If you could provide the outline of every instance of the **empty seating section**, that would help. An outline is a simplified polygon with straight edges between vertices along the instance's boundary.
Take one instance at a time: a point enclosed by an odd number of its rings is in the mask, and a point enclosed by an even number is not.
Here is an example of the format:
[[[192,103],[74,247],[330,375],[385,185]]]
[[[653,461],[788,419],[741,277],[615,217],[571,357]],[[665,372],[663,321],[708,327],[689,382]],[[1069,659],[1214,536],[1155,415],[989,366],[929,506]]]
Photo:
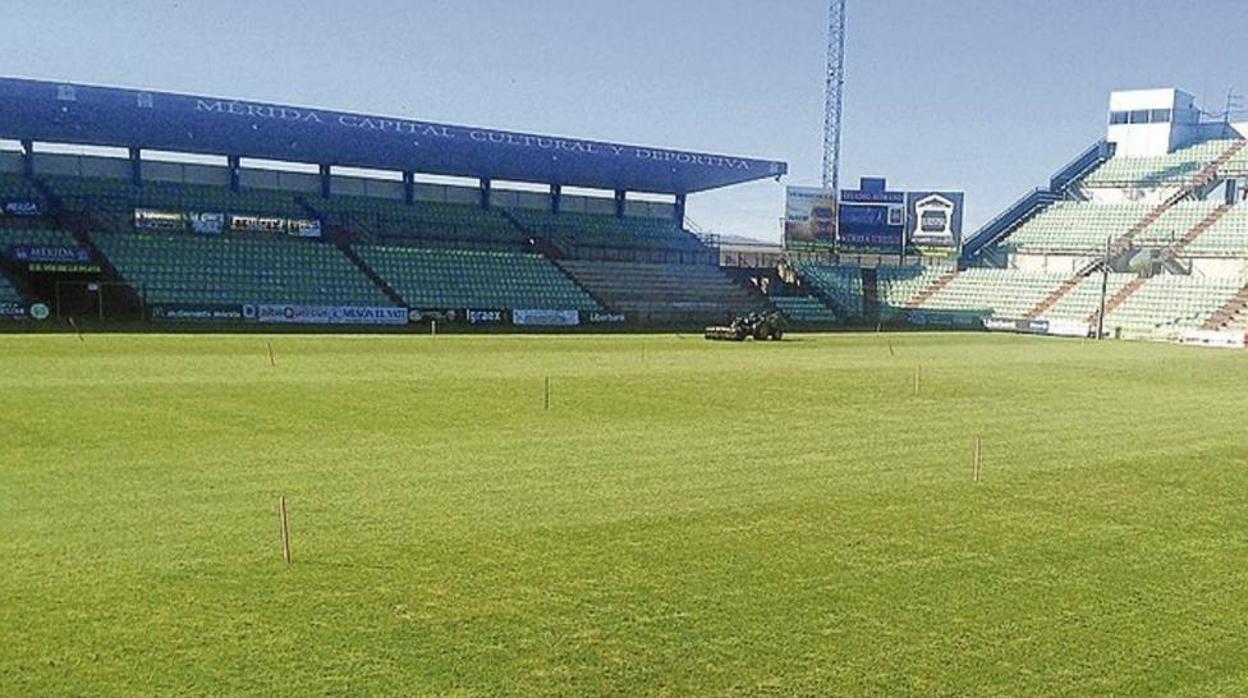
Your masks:
[[[1177,276],[1158,276],[1151,279],[1106,316],[1105,325],[1111,330],[1121,328],[1125,334],[1142,335],[1155,335],[1179,330],[1198,329],[1218,310],[1238,294],[1245,282],[1240,278],[1228,278]]]
[[[1194,228],[1213,213],[1218,206],[1218,202],[1206,201],[1185,201],[1177,204],[1169,209],[1159,218],[1133,238],[1133,243],[1139,246],[1164,246],[1174,244],[1181,240]]]
[[[1226,162],[1220,170],[1220,173],[1229,177],[1241,177],[1248,176],[1248,147],[1242,148]]]
[[[1180,186],[1188,183],[1209,164],[1224,154],[1234,142],[1233,140],[1212,140],[1182,148],[1166,155],[1151,157],[1112,157],[1082,181],[1084,185],[1090,187],[1109,187],[1128,186],[1141,187]]]
[[[1080,280],[1078,284],[1064,295],[1041,315],[1038,319],[1076,323],[1087,323],[1099,310],[1102,297],[1102,274],[1092,274]],[[1105,291],[1105,297],[1108,302],[1129,283],[1137,277],[1132,274],[1122,274],[1114,273],[1109,275]]]
[[[20,175],[8,173],[0,173],[0,204],[17,201],[34,203],[46,209],[46,199],[34,184]]]
[[[1148,215],[1152,207],[1144,204],[1107,204],[1076,202],[1058,202],[1022,225],[1005,239],[1002,246],[1008,250],[1028,252],[1093,252],[1103,250],[1108,239],[1119,239]]]
[[[1248,256],[1248,203],[1241,202],[1229,209],[1221,219],[1205,231],[1184,249],[1184,256],[1234,256],[1239,257]]]
[[[339,226],[361,233],[364,240],[389,244],[418,243],[423,246],[440,246],[446,243],[456,247],[472,247],[488,249],[521,250],[527,243],[527,237],[510,222],[501,212],[470,205],[418,201],[410,205],[398,200],[359,196],[334,196],[328,199],[311,199],[308,204],[320,214],[328,224]]]
[[[208,303],[239,304],[260,303],[382,307],[396,305],[362,271],[333,245],[312,241],[241,236],[199,237],[188,235],[121,233],[99,233],[92,236],[94,243],[126,280],[144,295],[148,303]]]
[[[887,267],[877,270],[877,296],[882,309],[905,309],[914,298],[932,286],[946,271],[928,267]]]
[[[233,192],[225,187],[152,181],[146,182],[140,187],[122,179],[55,176],[47,176],[42,178],[57,196],[66,210],[130,214],[135,207],[186,212],[211,212],[304,218],[309,217],[308,211],[300,205],[293,192],[273,190],[249,189]]]
[[[831,264],[806,262],[794,264],[795,270],[822,295],[829,299],[844,312],[852,316],[860,317],[864,315],[864,295],[861,268],[854,266],[843,266]]]
[[[549,261],[537,254],[471,250],[425,249],[360,245],[354,248],[361,258],[413,307],[425,309],[468,309],[491,310],[533,309],[597,311],[602,309],[596,302]]]
[[[21,301],[21,294],[11,285],[7,279],[0,275],[0,303],[17,303]]]
[[[577,280],[613,309],[630,314],[635,321],[674,322],[697,319],[721,320],[734,313],[766,310],[766,304],[723,274],[717,267],[706,265],[654,264],[572,260],[565,260],[562,264]]]
[[[839,321],[839,316],[821,301],[811,296],[771,296],[770,298],[774,306],[789,320],[794,323],[817,324],[831,324]]]
[[[991,269],[969,269],[958,274],[953,280],[920,305],[925,310],[943,310],[973,313],[984,317],[993,316],[1012,318],[1022,318],[1065,281],[1066,277],[1060,275],[1029,273],[1013,270]]]
[[[655,218],[633,217],[617,218],[613,216],[566,212],[558,214],[531,209],[515,209],[510,212],[525,228],[574,255],[578,246],[703,252],[707,249],[702,242],[673,221]]]
[[[71,232],[54,229],[0,229],[0,255],[4,254],[9,248],[16,246],[78,247],[79,243]]]

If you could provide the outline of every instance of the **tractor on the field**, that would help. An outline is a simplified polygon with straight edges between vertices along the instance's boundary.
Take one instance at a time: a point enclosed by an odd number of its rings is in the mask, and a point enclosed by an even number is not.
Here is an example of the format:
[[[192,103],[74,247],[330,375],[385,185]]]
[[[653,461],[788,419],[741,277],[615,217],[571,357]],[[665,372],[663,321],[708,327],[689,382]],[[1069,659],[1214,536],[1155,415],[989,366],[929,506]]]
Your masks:
[[[709,340],[742,342],[749,338],[759,341],[771,340],[780,341],[783,337],[785,327],[783,317],[778,313],[774,312],[766,314],[753,313],[743,316],[735,317],[729,325],[706,327],[705,338]]]

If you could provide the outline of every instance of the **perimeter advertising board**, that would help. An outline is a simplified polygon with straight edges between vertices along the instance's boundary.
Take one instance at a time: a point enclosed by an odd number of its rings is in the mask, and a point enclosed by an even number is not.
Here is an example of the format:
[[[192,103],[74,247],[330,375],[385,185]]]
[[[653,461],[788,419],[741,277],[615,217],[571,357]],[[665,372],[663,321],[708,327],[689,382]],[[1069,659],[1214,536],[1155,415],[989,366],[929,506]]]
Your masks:
[[[838,203],[835,191],[818,188],[798,187],[787,187],[786,192],[786,210],[784,228],[784,241],[786,249],[795,250],[829,250],[833,248],[836,240]]]

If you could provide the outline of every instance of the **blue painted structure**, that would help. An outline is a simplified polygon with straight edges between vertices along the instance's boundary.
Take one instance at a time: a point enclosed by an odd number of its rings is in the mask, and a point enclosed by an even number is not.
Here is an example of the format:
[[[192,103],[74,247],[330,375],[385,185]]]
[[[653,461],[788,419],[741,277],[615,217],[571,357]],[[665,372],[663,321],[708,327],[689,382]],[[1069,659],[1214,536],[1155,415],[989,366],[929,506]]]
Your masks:
[[[468,177],[604,189],[681,195],[788,174],[783,162],[488,129],[257,102],[148,91],[0,77],[0,139],[144,149],[225,156],[235,161],[240,157]]]
[[[1051,177],[1047,188],[1037,188],[1022,196],[1001,213],[979,229],[974,235],[964,241],[962,257],[963,263],[971,263],[979,260],[985,250],[1008,235],[1024,223],[1065,197],[1071,186],[1088,174],[1110,157],[1109,146],[1104,139],[1093,144]]]

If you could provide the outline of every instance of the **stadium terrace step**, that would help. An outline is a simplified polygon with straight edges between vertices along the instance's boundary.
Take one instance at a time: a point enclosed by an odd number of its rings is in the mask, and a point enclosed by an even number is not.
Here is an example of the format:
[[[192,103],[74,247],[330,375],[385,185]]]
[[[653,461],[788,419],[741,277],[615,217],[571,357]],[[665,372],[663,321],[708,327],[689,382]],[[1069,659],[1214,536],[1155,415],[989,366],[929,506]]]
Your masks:
[[[1190,246],[1206,232],[1218,224],[1230,211],[1232,207],[1226,203],[1214,209],[1209,215],[1194,227],[1180,240],[1170,247],[1171,254],[1179,255]]]
[[[1086,276],[1086,274],[1081,274],[1065,281],[1026,314],[1025,318],[1032,319],[1037,318],[1049,310],[1080,284]]]
[[[939,277],[932,284],[908,301],[904,307],[911,310],[918,309],[922,307],[930,299],[951,283],[957,275],[956,270],[944,274]]]
[[[1136,277],[1129,282],[1116,293],[1106,301],[1105,310],[1105,315],[1107,316],[1112,313],[1124,303],[1124,302],[1145,285],[1146,279],[1140,277]],[[1097,325],[1101,316],[1101,311],[1099,307],[1087,318],[1088,325]]]
[[[1209,318],[1201,328],[1205,330],[1219,330],[1226,326],[1246,309],[1248,309],[1248,285],[1245,285],[1236,296],[1216,311]]]
[[[1192,180],[1188,185],[1189,189],[1194,190],[1201,189],[1216,180],[1223,166],[1229,162],[1242,150],[1248,145],[1248,140],[1241,139],[1234,142],[1218,157],[1203,168]]]

